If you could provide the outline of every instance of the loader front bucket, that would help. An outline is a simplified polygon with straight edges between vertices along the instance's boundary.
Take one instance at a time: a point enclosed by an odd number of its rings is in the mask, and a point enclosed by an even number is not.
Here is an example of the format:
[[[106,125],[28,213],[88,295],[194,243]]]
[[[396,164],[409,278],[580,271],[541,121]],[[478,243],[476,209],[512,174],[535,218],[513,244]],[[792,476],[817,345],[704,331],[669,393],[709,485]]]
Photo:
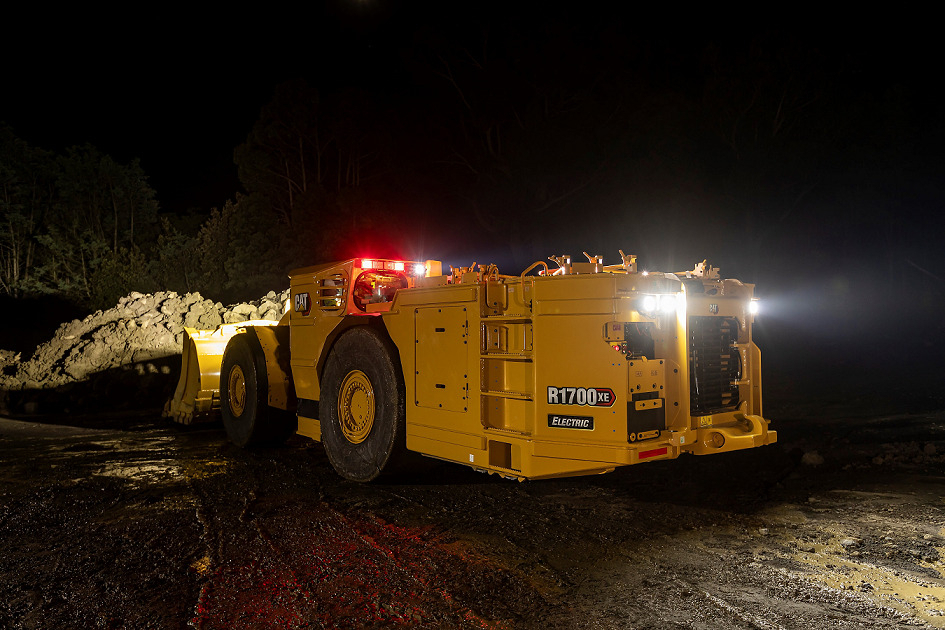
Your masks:
[[[229,339],[249,326],[258,325],[273,325],[275,322],[258,320],[223,325],[212,331],[185,328],[186,335],[183,340],[181,374],[174,396],[165,405],[163,416],[182,424],[188,425],[199,419],[211,417],[219,408],[220,371],[224,352]]]

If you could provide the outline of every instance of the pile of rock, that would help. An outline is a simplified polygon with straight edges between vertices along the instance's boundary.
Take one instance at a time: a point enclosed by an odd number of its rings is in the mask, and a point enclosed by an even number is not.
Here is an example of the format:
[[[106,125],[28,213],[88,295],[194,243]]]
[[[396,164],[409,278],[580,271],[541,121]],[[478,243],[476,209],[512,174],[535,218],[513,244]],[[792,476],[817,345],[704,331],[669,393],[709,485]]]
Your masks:
[[[871,461],[873,465],[878,466],[896,465],[900,466],[940,464],[945,462],[945,452],[938,448],[934,442],[901,442],[903,443],[881,444],[882,453],[873,457]]]
[[[0,413],[44,413],[100,410],[102,403],[111,408],[134,408],[159,407],[176,384],[185,327],[211,330],[222,324],[257,319],[279,321],[289,296],[287,289],[281,293],[271,292],[257,301],[227,306],[204,298],[198,293],[159,292],[152,294],[131,293],[111,309],[96,312],[83,319],[62,324],[51,339],[38,347],[30,359],[24,361],[18,353],[0,350]]]

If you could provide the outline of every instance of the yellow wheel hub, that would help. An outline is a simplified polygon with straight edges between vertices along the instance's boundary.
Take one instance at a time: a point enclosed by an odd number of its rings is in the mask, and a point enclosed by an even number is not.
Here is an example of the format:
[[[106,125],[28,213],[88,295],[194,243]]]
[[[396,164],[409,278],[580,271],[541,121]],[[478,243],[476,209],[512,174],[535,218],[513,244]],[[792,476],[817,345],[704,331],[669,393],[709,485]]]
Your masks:
[[[228,402],[233,415],[237,417],[242,415],[245,407],[246,399],[246,381],[243,371],[239,365],[234,365],[230,371],[228,377]]]
[[[353,370],[345,377],[341,385],[338,400],[338,416],[341,430],[345,438],[352,444],[359,444],[365,440],[370,433],[373,426],[375,414],[375,400],[373,387],[366,374],[358,370]]]

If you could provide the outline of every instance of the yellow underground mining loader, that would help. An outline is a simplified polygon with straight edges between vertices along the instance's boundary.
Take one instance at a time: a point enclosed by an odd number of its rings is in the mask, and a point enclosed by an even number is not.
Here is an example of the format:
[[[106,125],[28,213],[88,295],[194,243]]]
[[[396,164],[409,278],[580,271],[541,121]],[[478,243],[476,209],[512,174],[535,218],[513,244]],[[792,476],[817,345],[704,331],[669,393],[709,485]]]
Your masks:
[[[255,321],[224,325],[213,331],[186,330],[180,383],[164,414],[184,425],[219,412],[229,438],[239,446],[281,442],[294,432],[322,442],[333,467],[343,478],[372,481],[410,451],[521,480],[604,473],[620,466],[678,457],[683,452],[706,455],[772,444],[778,437],[762,414],[760,351],[751,338],[756,302],[751,284],[719,277],[719,270],[703,262],[690,271],[674,273],[638,271],[636,257],[621,252],[621,264],[604,265],[602,257],[584,254],[588,261],[573,261],[566,255],[551,257],[556,269],[539,260],[519,275],[501,275],[495,265],[452,268],[444,275],[441,263],[364,258],[297,269],[290,273],[291,298],[279,323]]]

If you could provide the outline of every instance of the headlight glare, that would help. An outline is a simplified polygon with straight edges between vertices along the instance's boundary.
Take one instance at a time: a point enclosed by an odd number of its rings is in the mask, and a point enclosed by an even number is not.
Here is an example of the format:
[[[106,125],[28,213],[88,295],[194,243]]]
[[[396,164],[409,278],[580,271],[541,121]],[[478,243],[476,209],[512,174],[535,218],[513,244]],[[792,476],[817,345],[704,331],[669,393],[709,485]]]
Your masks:
[[[674,314],[677,308],[678,300],[676,294],[661,294],[659,295],[642,295],[637,303],[637,310],[646,317],[654,318],[660,315]]]
[[[643,298],[642,305],[642,309],[645,313],[650,314],[654,313],[657,309],[658,304],[658,300],[656,296],[652,295],[648,295]]]

